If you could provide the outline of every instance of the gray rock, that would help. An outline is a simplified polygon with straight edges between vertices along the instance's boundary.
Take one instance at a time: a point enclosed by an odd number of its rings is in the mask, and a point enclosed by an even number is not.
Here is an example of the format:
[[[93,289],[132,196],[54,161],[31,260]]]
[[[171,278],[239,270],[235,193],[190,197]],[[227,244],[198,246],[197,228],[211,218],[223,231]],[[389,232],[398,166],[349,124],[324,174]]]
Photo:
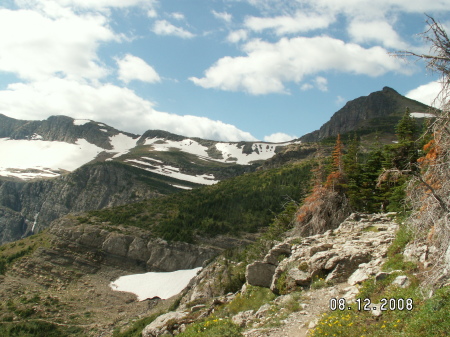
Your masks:
[[[312,279],[310,273],[308,272],[302,271],[297,268],[293,268],[288,271],[288,277],[289,277],[294,280],[297,285],[302,286],[306,286],[310,284]]]
[[[246,278],[247,282],[251,285],[263,287],[270,288],[275,271],[276,267],[275,265],[261,262],[257,261],[247,266],[246,271]]]
[[[398,275],[392,283],[394,285],[396,285],[402,288],[404,288],[408,287],[411,283],[411,282],[407,276],[405,275],[400,275],[399,277]]]
[[[241,327],[245,327],[254,317],[255,310],[249,310],[247,311],[239,312],[239,313],[231,318],[232,322],[237,325]]]
[[[151,323],[144,328],[142,332],[142,337],[156,337],[162,334],[166,330],[166,326],[169,321],[174,320],[179,321],[186,317],[188,313],[186,312],[169,312],[158,317]]]
[[[352,285],[359,284],[368,279],[370,276],[365,269],[357,269],[349,278],[347,282],[348,284]]]

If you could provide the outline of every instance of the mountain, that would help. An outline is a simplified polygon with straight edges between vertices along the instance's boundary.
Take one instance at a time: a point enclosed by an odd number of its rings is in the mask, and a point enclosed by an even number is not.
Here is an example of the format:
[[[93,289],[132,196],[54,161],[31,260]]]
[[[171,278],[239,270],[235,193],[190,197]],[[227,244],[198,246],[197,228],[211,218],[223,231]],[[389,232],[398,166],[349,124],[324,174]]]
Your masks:
[[[427,117],[422,114],[428,112],[430,107],[417,101],[408,98],[401,95],[393,89],[385,86],[382,90],[372,93],[367,96],[360,97],[346,103],[345,106],[338,111],[319,129],[303,136],[300,140],[308,142],[316,142],[331,137],[351,132],[356,132],[360,135],[365,135],[377,132],[391,139],[395,132],[395,126],[404,114],[407,106],[414,117]]]
[[[0,176],[12,179],[29,180],[39,178],[52,178],[74,170],[87,163],[112,161],[121,162],[151,172],[189,182],[206,185],[216,183],[220,180],[248,171],[252,164],[260,162],[272,157],[280,148],[291,143],[239,142],[221,142],[181,136],[158,130],[149,130],[141,136],[117,130],[105,124],[89,120],[78,120],[63,116],[52,116],[43,121],[32,121],[16,120],[0,114],[0,152],[2,156],[0,167]],[[181,184],[178,188],[191,188]]]
[[[52,116],[43,121],[31,121],[17,120],[0,114],[0,213],[0,243],[9,242],[39,231],[49,226],[50,222],[68,213],[93,210],[127,204],[216,183],[254,170],[265,160],[272,157],[284,147],[295,142],[279,144],[258,142],[221,142],[181,136],[159,130],[149,130],[141,136],[117,130],[105,124],[89,120],[78,120],[64,116]]]

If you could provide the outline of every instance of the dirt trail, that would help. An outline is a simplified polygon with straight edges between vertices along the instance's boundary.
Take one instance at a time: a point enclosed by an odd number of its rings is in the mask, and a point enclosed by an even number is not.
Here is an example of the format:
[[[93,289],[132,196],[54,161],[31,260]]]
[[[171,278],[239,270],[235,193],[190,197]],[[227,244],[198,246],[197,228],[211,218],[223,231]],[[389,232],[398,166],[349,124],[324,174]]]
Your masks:
[[[283,323],[280,327],[265,329],[251,329],[245,332],[243,336],[250,337],[306,337],[308,333],[310,322],[314,322],[319,318],[321,314],[329,310],[329,302],[331,298],[338,298],[345,292],[344,289],[350,286],[346,283],[342,283],[331,287],[305,291],[301,299],[302,304],[306,304],[303,310],[292,313],[286,319],[281,322]]]

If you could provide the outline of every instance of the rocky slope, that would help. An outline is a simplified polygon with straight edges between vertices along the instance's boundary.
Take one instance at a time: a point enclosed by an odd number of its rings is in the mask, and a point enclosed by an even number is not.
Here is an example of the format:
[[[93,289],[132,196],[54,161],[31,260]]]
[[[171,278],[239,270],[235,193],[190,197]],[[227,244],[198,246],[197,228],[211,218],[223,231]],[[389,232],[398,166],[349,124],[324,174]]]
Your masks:
[[[392,219],[393,214],[353,214],[337,228],[324,233],[303,238],[299,237],[291,237],[273,247],[262,260],[246,265],[246,284],[235,294],[225,294],[226,289],[222,288],[222,294],[219,285],[229,277],[229,273],[221,260],[216,261],[204,269],[191,283],[190,288],[185,291],[177,311],[165,314],[146,327],[143,332],[143,337],[155,337],[167,334],[171,335],[184,330],[190,322],[207,317],[215,310],[215,317],[230,318],[236,324],[244,328],[244,336],[252,337],[273,336],[306,336],[307,328],[313,328],[319,314],[329,308],[329,298],[344,298],[350,303],[358,292],[359,284],[370,277],[384,278],[386,274],[381,272],[381,266],[385,260],[388,247],[394,239],[398,226]],[[254,309],[235,313],[230,317],[222,308],[228,305],[232,306],[234,301],[242,301],[246,293],[254,291],[252,287],[266,287],[277,293],[282,295]],[[169,321],[175,317],[178,325],[174,328]],[[280,326],[276,328],[270,327],[275,322],[279,322]],[[297,310],[288,311],[294,304]]]
[[[337,134],[343,134],[354,131],[358,131],[362,134],[372,133],[377,131],[382,134],[386,133],[391,135],[395,133],[394,127],[405,112],[406,107],[409,107],[411,113],[416,112],[424,113],[428,111],[429,107],[419,102],[407,98],[401,95],[393,89],[385,86],[381,91],[374,92],[367,96],[360,97],[351,101],[347,102],[345,106],[335,113],[328,122],[324,124],[321,128],[300,138],[303,141],[313,142],[321,140],[328,137],[337,136]]]
[[[51,221],[71,212],[79,212],[126,204],[158,196],[176,191],[173,187],[158,183],[158,179],[145,172],[119,164],[111,163],[84,166],[71,174],[52,179],[39,180],[31,182],[0,181],[0,203],[2,215],[0,219],[0,243],[10,242],[30,234],[36,233],[49,226]]]

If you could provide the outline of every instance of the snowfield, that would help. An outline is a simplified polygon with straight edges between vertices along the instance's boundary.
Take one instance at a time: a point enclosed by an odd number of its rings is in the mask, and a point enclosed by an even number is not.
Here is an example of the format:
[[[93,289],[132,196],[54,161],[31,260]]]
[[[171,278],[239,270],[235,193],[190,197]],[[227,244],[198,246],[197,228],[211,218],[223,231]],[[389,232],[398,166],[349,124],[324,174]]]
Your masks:
[[[220,181],[215,179],[214,175],[210,174],[196,175],[191,175],[180,172],[179,168],[168,165],[157,163],[153,164],[145,161],[133,159],[129,159],[125,162],[139,164],[139,165],[131,165],[133,166],[148,171],[162,175],[182,180],[205,185],[211,185],[215,184]],[[143,157],[140,159],[152,159],[147,157]]]
[[[269,159],[275,155],[275,150],[277,146],[283,146],[301,142],[271,143],[254,143],[252,147],[253,151],[251,154],[247,154],[243,153],[243,147],[238,147],[238,143],[219,143],[215,144],[216,149],[222,152],[223,159],[218,159],[212,158],[208,155],[207,150],[208,148],[191,139],[186,139],[180,142],[154,137],[156,138],[146,139],[144,145],[151,145],[155,151],[169,151],[170,148],[174,148],[198,156],[200,159],[223,162],[234,162],[243,165],[248,165],[253,161]]]
[[[23,179],[30,179],[40,177],[52,177],[57,175],[55,171],[63,170],[72,171],[95,158],[103,149],[92,144],[83,139],[79,139],[75,144],[70,144],[65,142],[49,141],[45,141],[37,139],[33,140],[12,140],[8,138],[0,138],[0,175],[17,177]],[[32,172],[25,172],[29,170]]]
[[[429,113],[413,112],[414,113],[410,113],[410,116],[414,118],[430,118],[437,117],[433,114]]]
[[[109,286],[116,291],[123,291],[133,293],[137,296],[139,301],[140,301],[157,296],[162,299],[167,299],[179,293],[187,286],[189,282],[203,268],[199,267],[198,268],[187,270],[180,270],[172,272],[150,272],[142,274],[138,274],[123,276],[112,282]]]
[[[136,146],[136,141],[137,143],[138,138],[134,139],[133,138],[121,133],[118,134],[111,137],[110,138],[110,143],[113,147],[113,149],[111,150],[106,151],[111,153],[116,152],[118,152],[112,158],[116,158],[129,152],[129,150]]]

